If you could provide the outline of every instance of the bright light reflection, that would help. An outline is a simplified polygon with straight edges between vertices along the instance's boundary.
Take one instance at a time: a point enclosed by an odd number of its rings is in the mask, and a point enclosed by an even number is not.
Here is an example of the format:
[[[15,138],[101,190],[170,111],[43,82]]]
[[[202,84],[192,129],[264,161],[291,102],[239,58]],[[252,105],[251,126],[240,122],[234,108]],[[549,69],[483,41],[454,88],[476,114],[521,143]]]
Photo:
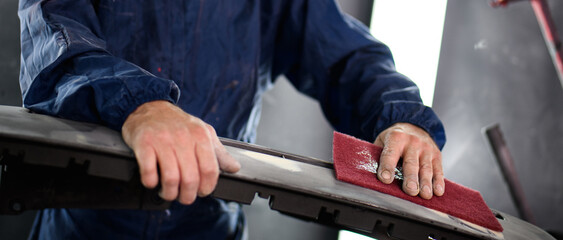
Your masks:
[[[344,230],[340,230],[342,231],[339,231],[339,240],[373,240],[374,238],[367,237],[359,234]]]
[[[440,50],[447,0],[441,0],[424,1],[416,0],[375,0],[371,23],[371,31],[374,36],[389,46],[394,56],[398,71],[412,79],[420,87],[422,100],[426,105],[431,106],[433,98]]]
[[[410,78],[419,86],[424,104],[432,106],[435,85],[438,65],[447,0],[434,0],[430,1],[412,0],[375,0],[371,22],[371,32],[375,37],[388,45],[393,53],[397,70]],[[343,230],[339,232],[339,240],[361,240],[374,239],[351,232]]]

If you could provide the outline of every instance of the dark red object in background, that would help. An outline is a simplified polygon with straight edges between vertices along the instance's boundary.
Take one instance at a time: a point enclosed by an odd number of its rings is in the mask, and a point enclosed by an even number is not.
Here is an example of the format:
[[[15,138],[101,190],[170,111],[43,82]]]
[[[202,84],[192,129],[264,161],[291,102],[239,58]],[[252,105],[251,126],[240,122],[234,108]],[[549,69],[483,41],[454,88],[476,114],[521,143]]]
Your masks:
[[[494,231],[503,231],[502,227],[492,212],[487,206],[479,192],[447,180],[445,183],[445,192],[443,196],[439,197],[435,196],[428,200],[423,199],[419,197],[413,197],[408,195],[402,191],[400,182],[396,180],[390,184],[385,184],[379,181],[373,171],[375,169],[373,163],[378,162],[382,149],[373,144],[341,133],[335,132],[333,140],[333,160],[337,179],[343,181],[401,198],[412,202],[450,215],[484,227]]]

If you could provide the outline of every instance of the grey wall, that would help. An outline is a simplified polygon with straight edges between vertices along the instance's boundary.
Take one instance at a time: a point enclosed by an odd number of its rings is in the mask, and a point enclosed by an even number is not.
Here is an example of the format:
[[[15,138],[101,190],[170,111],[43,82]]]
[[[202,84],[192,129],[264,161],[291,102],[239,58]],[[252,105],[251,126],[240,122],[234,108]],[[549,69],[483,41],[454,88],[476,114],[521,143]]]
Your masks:
[[[480,191],[489,206],[516,216],[516,210],[495,161],[481,132],[482,128],[493,123],[499,123],[515,162],[518,175],[538,224],[542,228],[563,230],[563,156],[561,152],[563,145],[563,90],[558,80],[537,22],[528,1],[517,2],[505,8],[491,8],[486,1],[449,0],[448,6],[434,101],[434,108],[445,124],[448,141],[443,151],[446,177]],[[563,1],[549,1],[560,35],[563,31]]]
[[[0,0],[0,104],[5,105],[21,106],[21,95],[18,82],[19,70],[19,56],[20,52],[19,35],[19,20],[17,16],[17,0]],[[29,230],[34,217],[34,212],[27,212],[18,216],[0,216],[0,238],[8,240],[15,239],[25,239]]]
[[[0,104],[7,105],[21,106],[21,95],[18,81],[20,60],[19,59],[20,50],[19,37],[19,20],[17,16],[17,0],[0,0]]]
[[[304,95],[297,92],[287,79],[280,77],[276,82],[274,88],[270,91],[265,93],[263,97],[263,110],[258,130],[257,143],[277,149],[330,161],[332,156],[332,128],[324,118],[319,105],[316,101]],[[369,26],[373,4],[373,0],[338,0],[341,9]]]
[[[287,79],[282,77],[276,80],[274,88],[263,96],[263,108],[262,115],[258,129],[257,143],[268,147],[302,155],[314,157],[324,160],[331,161],[332,157],[332,128],[324,118],[318,102],[297,92]],[[244,210],[248,218],[250,239],[267,239],[271,240],[300,239],[306,240],[311,239],[336,239],[338,231],[330,228],[285,216],[268,209],[267,201],[257,197],[251,206],[245,206]],[[341,9],[367,24],[370,22],[373,0],[340,0]]]

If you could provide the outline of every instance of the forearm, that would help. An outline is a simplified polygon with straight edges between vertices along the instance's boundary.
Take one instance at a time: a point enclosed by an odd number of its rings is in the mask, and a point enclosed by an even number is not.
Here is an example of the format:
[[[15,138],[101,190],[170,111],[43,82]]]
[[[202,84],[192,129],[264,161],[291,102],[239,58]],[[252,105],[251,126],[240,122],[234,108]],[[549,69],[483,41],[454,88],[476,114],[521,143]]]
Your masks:
[[[177,101],[179,92],[175,84],[171,81],[157,78],[145,72],[132,64],[111,56],[97,55],[89,55],[87,56],[77,56],[51,70],[47,69],[36,78],[32,82],[24,91],[24,106],[38,112],[76,120],[99,123],[109,126],[114,129],[120,130],[125,118],[134,110],[143,103],[156,100],[165,100],[171,102]]]
[[[388,47],[371,36],[368,29],[356,20],[340,12],[334,2],[321,0],[295,1],[294,5],[303,4],[300,8],[290,8],[292,19],[284,19],[278,36],[280,49],[276,49],[273,69],[275,74],[279,71],[287,76],[298,90],[320,101],[324,113],[335,129],[372,142],[380,132],[397,122],[406,122],[416,125],[429,132],[436,143],[441,147],[445,141],[442,125],[431,109],[424,106],[420,98],[415,84],[406,77],[396,71],[392,56]]]
[[[122,59],[112,56],[105,48],[105,42],[102,38],[93,8],[88,1],[20,1],[19,15],[22,23],[21,45],[22,49],[22,60],[20,80],[24,106],[38,112],[76,120],[102,123],[119,131],[129,113],[142,103],[154,100],[176,101],[179,95],[176,85],[171,81],[158,78],[137,66]]]

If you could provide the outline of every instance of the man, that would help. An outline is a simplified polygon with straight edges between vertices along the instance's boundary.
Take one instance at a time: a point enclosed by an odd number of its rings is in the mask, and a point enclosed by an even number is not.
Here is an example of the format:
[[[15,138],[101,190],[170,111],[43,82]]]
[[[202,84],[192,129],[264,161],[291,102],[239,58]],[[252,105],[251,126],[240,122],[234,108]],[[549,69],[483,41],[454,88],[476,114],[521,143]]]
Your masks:
[[[24,105],[37,112],[78,120],[100,123],[121,131],[125,142],[134,150],[140,169],[142,183],[150,189],[160,183],[162,199],[176,200],[168,211],[151,211],[48,209],[39,213],[30,239],[100,238],[141,239],[150,238],[217,239],[240,238],[243,219],[239,207],[206,196],[214,190],[220,170],[236,173],[241,166],[226,153],[217,136],[253,142],[260,109],[260,97],[277,75],[284,74],[301,91],[319,100],[326,116],[337,130],[371,141],[384,148],[378,176],[385,184],[392,181],[394,168],[402,156],[405,179],[403,188],[406,193],[428,199],[444,192],[440,150],[445,142],[443,127],[431,109],[422,105],[416,86],[408,79],[395,71],[391,55],[387,47],[371,37],[364,26],[339,11],[334,2],[326,0],[276,1],[224,1],[212,0],[190,1],[95,1],[81,0],[55,1],[21,0],[19,10],[22,27],[22,62],[20,81]]]

